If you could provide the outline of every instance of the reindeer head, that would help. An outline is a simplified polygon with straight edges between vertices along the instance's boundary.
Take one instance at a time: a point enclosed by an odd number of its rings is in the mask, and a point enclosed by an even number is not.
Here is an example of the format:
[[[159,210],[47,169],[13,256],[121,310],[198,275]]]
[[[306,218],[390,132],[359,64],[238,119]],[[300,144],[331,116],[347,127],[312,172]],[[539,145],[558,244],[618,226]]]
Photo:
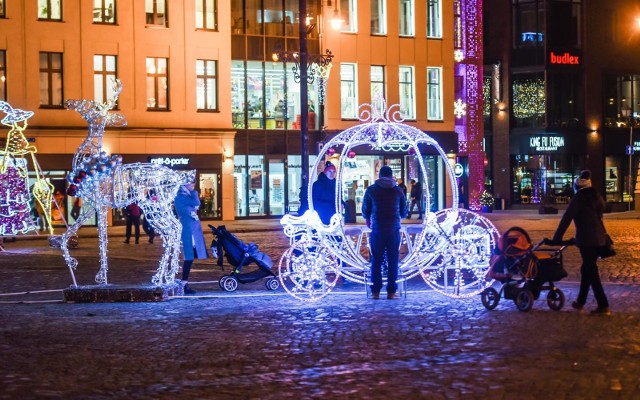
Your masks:
[[[112,83],[113,94],[107,103],[100,103],[90,100],[66,100],[65,104],[68,109],[78,111],[85,120],[89,122],[90,127],[99,128],[104,129],[105,126],[126,126],[126,121],[125,116],[119,113],[110,112],[115,106],[120,93],[123,87],[121,81],[116,79]]]

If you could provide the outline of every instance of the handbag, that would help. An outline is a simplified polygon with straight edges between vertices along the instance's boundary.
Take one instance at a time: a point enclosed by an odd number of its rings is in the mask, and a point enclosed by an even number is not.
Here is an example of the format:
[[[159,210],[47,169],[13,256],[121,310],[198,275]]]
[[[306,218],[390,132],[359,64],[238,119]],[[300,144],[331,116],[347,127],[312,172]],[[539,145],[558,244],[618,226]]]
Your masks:
[[[605,245],[600,247],[599,252],[599,256],[603,259],[617,255],[613,245],[613,242],[609,234],[606,234],[606,243]]]

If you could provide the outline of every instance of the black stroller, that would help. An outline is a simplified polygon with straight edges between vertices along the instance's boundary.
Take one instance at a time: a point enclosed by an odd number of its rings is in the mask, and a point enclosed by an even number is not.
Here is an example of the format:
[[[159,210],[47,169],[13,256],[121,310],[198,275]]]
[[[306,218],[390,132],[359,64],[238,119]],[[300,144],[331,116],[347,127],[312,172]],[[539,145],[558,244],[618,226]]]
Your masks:
[[[482,304],[488,309],[492,311],[497,305],[502,294],[505,299],[513,300],[520,311],[528,311],[532,308],[534,300],[539,298],[541,291],[548,290],[547,303],[550,309],[557,311],[563,307],[565,302],[565,295],[554,283],[568,276],[563,266],[562,252],[569,246],[573,244],[573,240],[563,242],[558,244],[552,243],[546,239],[537,244],[533,245],[528,234],[524,229],[517,227],[512,227],[501,236],[491,261],[488,277],[500,281],[502,285],[499,291],[490,286],[481,293]]]
[[[226,230],[225,226],[216,227],[209,225],[215,237],[211,244],[211,248],[212,254],[217,255],[218,260],[218,264],[224,272],[223,261],[223,251],[227,260],[233,267],[230,274],[222,276],[219,282],[220,287],[225,291],[232,292],[236,290],[239,282],[243,284],[254,282],[266,277],[270,277],[266,280],[265,285],[268,290],[275,290],[279,288],[280,283],[276,276],[271,270],[273,263],[270,257],[264,253],[258,251],[258,246],[254,243],[245,244],[233,234]],[[248,273],[242,273],[242,268],[254,262],[259,268]]]

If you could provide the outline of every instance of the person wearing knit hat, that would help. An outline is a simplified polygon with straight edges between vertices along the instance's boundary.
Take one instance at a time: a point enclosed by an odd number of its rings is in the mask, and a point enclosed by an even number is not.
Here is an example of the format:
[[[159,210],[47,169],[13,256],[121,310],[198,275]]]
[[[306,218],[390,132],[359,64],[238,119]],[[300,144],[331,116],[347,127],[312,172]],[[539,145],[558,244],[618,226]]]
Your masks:
[[[318,175],[318,179],[312,184],[312,198],[313,208],[318,214],[321,220],[325,225],[329,224],[332,216],[337,213],[336,206],[336,201],[335,197],[336,193],[336,176],[337,170],[331,161],[326,161],[325,164],[324,171]]]
[[[372,294],[373,299],[379,299],[381,289],[383,284],[382,279],[382,265],[386,255],[388,269],[387,282],[387,299],[395,299],[399,297],[396,293],[399,257],[401,218],[405,216],[407,209],[406,198],[403,192],[396,184],[391,167],[384,165],[379,172],[379,179],[367,188],[363,197],[362,210],[362,215],[366,222],[367,227],[371,228],[369,240],[371,258]]]
[[[582,311],[586,303],[588,292],[591,287],[597,303],[597,308],[590,312],[594,314],[609,315],[609,303],[600,279],[597,263],[601,250],[607,243],[606,231],[602,219],[602,215],[605,208],[605,203],[601,195],[592,187],[590,170],[583,170],[574,181],[574,189],[577,193],[572,198],[554,234],[552,242],[560,243],[572,220],[575,226],[575,243],[578,247],[582,258],[581,273],[581,281],[577,299],[572,303],[572,307],[578,311]]]

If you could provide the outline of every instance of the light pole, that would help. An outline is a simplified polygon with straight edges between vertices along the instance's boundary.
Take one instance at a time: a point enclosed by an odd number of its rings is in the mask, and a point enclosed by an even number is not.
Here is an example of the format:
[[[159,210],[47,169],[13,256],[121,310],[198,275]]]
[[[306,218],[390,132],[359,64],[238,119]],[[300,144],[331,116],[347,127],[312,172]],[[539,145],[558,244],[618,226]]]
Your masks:
[[[294,79],[300,86],[300,120],[301,142],[301,182],[299,215],[309,209],[307,189],[309,181],[309,152],[308,145],[309,141],[308,118],[308,84],[312,84],[315,80],[316,74],[321,79],[320,91],[319,108],[323,109],[325,86],[331,65],[333,55],[330,50],[326,50],[325,54],[315,55],[309,55],[307,51],[307,36],[310,32],[310,27],[307,26],[307,0],[299,0],[299,52],[282,51],[282,49],[276,49],[273,60],[280,60],[295,63],[293,67]],[[310,68],[315,64],[317,68]]]
[[[633,142],[633,119],[632,110],[629,106],[621,110],[623,117],[626,118],[630,128],[629,133],[629,145],[627,149],[629,160],[628,183],[628,193],[629,197],[628,206],[628,211],[631,211],[632,191],[632,161],[634,151]]]

